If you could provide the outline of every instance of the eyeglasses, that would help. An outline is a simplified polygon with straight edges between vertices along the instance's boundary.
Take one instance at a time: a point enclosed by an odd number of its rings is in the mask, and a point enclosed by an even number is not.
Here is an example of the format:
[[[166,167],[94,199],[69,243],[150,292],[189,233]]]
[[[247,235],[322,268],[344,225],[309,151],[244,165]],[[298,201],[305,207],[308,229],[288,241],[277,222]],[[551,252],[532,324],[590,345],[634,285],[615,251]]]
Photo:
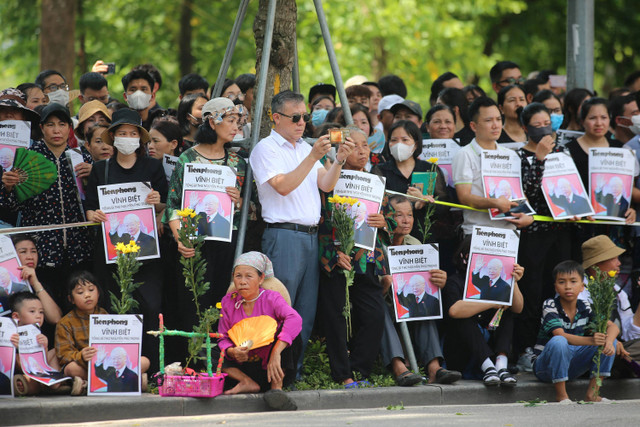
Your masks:
[[[511,85],[516,84],[520,84],[520,85],[524,84],[526,80],[524,77],[521,77],[517,79],[513,78],[508,78],[500,81],[497,83]]]
[[[302,115],[300,114],[288,115],[280,112],[276,112],[276,113],[288,118],[290,118],[293,123],[298,123],[302,118],[304,122],[309,122],[310,118],[310,114],[306,113]]]
[[[45,88],[45,89],[52,92],[61,89],[67,91],[69,91],[69,87],[67,84],[55,85],[57,84],[52,84],[46,87]]]

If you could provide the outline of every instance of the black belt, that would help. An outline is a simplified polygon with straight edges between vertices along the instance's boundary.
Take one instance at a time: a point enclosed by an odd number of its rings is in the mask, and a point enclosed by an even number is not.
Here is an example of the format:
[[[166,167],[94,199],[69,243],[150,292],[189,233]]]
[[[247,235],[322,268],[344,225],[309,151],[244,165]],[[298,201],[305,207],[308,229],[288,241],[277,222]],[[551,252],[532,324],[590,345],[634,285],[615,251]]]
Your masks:
[[[316,225],[309,226],[292,223],[267,223],[266,226],[268,228],[273,228],[290,230],[302,232],[310,234],[315,234],[318,230],[318,226]]]

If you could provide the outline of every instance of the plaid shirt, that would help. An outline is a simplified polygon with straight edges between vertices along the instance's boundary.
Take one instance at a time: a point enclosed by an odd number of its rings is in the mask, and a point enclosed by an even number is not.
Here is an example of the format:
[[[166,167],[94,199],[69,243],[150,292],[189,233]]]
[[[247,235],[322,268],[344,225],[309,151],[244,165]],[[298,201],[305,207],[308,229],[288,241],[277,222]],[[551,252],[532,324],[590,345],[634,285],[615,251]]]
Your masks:
[[[561,306],[560,297],[546,300],[543,305],[542,310],[541,326],[534,349],[534,353],[536,357],[541,354],[546,344],[553,336],[554,329],[562,328],[568,334],[579,336],[584,336],[588,325],[592,320],[593,314],[588,302],[580,299],[576,301],[576,314],[572,322],[566,314]]]
[[[74,361],[83,367],[87,368],[87,362],[82,359],[81,350],[89,345],[89,315],[81,312],[74,308],[74,309],[63,317],[58,323],[56,328],[55,345],[56,353],[62,367]],[[97,306],[92,314],[108,314],[106,310]]]

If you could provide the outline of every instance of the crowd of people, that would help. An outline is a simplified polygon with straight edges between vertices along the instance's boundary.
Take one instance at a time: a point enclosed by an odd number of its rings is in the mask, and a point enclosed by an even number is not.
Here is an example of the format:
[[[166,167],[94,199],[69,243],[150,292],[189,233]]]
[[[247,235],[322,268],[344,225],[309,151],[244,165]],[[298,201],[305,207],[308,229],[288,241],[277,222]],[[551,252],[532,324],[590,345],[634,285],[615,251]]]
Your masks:
[[[0,120],[30,121],[30,148],[57,165],[57,179],[43,192],[21,201],[14,190],[22,178],[10,159],[1,158],[0,217],[2,227],[66,225],[86,221],[119,225],[99,208],[98,185],[149,182],[152,188],[144,202],[155,207],[159,232],[151,237],[140,230],[140,218],[125,218],[127,234],[110,236],[111,242],[134,240],[148,254],[160,247],[160,258],[144,260],[135,280],[143,283],[134,293],[147,330],[157,329],[158,313],[164,313],[167,327],[190,331],[196,322],[191,294],[185,289],[179,259],[193,257],[196,252],[178,240],[185,163],[198,163],[231,166],[237,174],[236,185],[225,188],[237,214],[243,203],[251,203],[245,251],[258,251],[234,261],[240,215],[234,215],[230,242],[207,240],[202,248],[210,289],[199,303],[206,308],[222,300],[221,332],[244,318],[266,314],[281,324],[271,351],[253,353],[222,338],[229,394],[270,389],[269,398],[274,407],[292,409],[295,405],[279,391],[305,374],[304,351],[313,336],[325,339],[333,379],[347,388],[364,387],[379,356],[401,387],[423,382],[422,375],[409,369],[390,303],[395,294],[409,313],[431,314],[424,281],[417,280],[395,290],[387,261],[388,246],[439,243],[439,268],[430,272],[431,284],[440,290],[443,319],[409,322],[413,347],[429,383],[453,383],[462,378],[480,379],[488,386],[515,387],[518,369],[534,373],[541,381],[554,383],[558,401],[570,402],[564,383],[591,370],[594,349],[604,346],[600,375],[630,375],[627,367],[640,360],[640,274],[640,240],[634,207],[640,200],[640,177],[626,199],[618,193],[607,194],[607,211],[624,219],[619,225],[580,224],[569,221],[540,222],[516,209],[510,193],[497,186],[493,197],[485,197],[480,164],[481,151],[514,152],[520,157],[523,189],[530,205],[539,215],[551,215],[541,187],[547,155],[559,152],[570,154],[587,189],[590,147],[628,147],[640,158],[640,71],[633,74],[605,99],[586,89],[551,86],[552,71],[531,72],[526,79],[516,63],[501,60],[489,71],[492,95],[475,85],[464,86],[461,79],[449,71],[433,81],[428,106],[416,103],[399,76],[388,75],[375,82],[358,75],[345,82],[348,105],[340,105],[334,85],[321,82],[310,87],[307,96],[287,90],[274,95],[271,105],[272,132],[250,150],[229,143],[249,137],[255,75],[247,74],[225,80],[220,97],[211,98],[212,87],[200,74],[186,74],[178,83],[177,108],[164,108],[157,103],[158,90],[167,91],[158,69],[150,64],[136,66],[121,79],[122,102],[108,83],[106,64],[99,60],[79,81],[79,109],[75,117],[66,78],[54,69],[41,72],[33,81],[0,91]],[[109,291],[118,293],[113,264],[105,264],[104,236],[94,227],[63,227],[12,237],[22,264],[22,279],[28,281],[36,297],[13,291],[11,315],[22,324],[41,323],[44,345],[52,344],[51,364],[74,378],[72,393],[81,394],[88,362],[98,353],[87,342],[88,315],[107,312]],[[463,299],[472,229],[477,225],[521,231],[518,261],[508,273],[513,279],[512,298],[488,298],[512,304],[484,304]],[[393,195],[385,198],[380,212],[363,213],[357,220],[378,231],[373,251],[357,247],[345,254],[335,239],[329,200],[342,170],[368,172],[384,177]],[[598,276],[594,267],[617,274],[618,309],[605,334],[594,334],[587,325],[593,316],[584,287],[585,273]],[[453,140],[460,148],[449,171],[424,161],[424,139]],[[144,334],[141,372],[158,370],[158,342]],[[350,297],[354,334],[348,335],[343,309],[345,302],[345,271],[355,271]],[[425,195],[412,181],[414,172],[437,171],[433,197]],[[554,192],[567,213],[582,212],[578,195],[565,194],[560,180]],[[221,227],[217,200],[207,200],[202,227]],[[186,343],[169,339],[167,360],[180,360],[186,356]],[[342,144],[331,145],[330,129],[350,129]],[[83,159],[72,168],[64,152],[77,148]],[[172,175],[165,175],[163,156],[178,157]],[[485,267],[499,278],[505,267],[492,259]],[[36,392],[21,376],[15,387],[22,394]],[[268,278],[279,279],[278,292],[261,288]],[[255,186],[253,200],[242,200],[244,184]],[[491,220],[488,209],[511,214],[510,219]],[[476,209],[457,209],[439,204],[429,209],[436,199]],[[432,214],[432,232],[426,237],[421,225]],[[498,328],[489,325],[500,308],[502,317]],[[590,386],[585,399],[602,400]],[[244,182],[248,165],[253,170],[254,182]],[[344,108],[349,108],[354,123],[346,122]],[[25,313],[31,307],[44,315],[34,317]],[[82,197],[76,179],[84,181]]]

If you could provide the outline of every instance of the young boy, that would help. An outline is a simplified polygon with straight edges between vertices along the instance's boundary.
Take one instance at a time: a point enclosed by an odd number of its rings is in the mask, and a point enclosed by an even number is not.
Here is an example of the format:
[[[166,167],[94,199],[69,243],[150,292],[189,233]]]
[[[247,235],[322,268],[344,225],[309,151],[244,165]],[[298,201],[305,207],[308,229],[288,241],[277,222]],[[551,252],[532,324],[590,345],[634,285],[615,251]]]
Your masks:
[[[18,326],[22,326],[30,324],[37,324],[40,328],[44,321],[44,308],[42,303],[36,295],[29,292],[20,292],[12,295],[10,301],[12,313],[12,318],[16,321]],[[43,385],[35,381],[30,380],[25,376],[17,373],[14,377],[15,390],[17,395],[36,394],[45,389]],[[47,355],[47,361],[50,366],[58,371],[61,369],[57,359],[55,349],[49,349]],[[37,342],[44,347],[48,349],[48,338],[42,333],[37,336]],[[82,379],[74,379],[74,387],[71,389],[72,393],[80,391],[82,384]],[[17,348],[19,344],[19,335],[16,333],[11,336],[11,343]],[[52,390],[59,389],[59,391],[69,390],[69,387],[61,387],[61,382],[50,387]],[[16,362],[18,368],[20,368],[20,359],[18,358]]]
[[[544,301],[541,325],[534,351],[535,358],[533,368],[534,373],[542,382],[554,382],[557,401],[564,404],[572,403],[566,391],[566,381],[580,376],[589,370],[595,371],[596,367],[592,359],[599,346],[604,346],[600,364],[600,377],[609,377],[615,354],[616,340],[619,330],[613,322],[609,321],[606,334],[596,333],[592,336],[585,336],[585,329],[592,320],[593,316],[589,303],[577,298],[584,288],[584,268],[576,261],[565,261],[558,264],[552,272],[558,297]],[[608,400],[595,394],[599,388],[597,381],[592,375],[585,397],[585,401],[604,401]]]
[[[99,352],[96,348],[88,346],[89,340],[90,314],[107,314],[106,310],[98,306],[100,290],[93,275],[84,271],[73,274],[69,281],[67,290],[69,300],[75,308],[61,319],[56,328],[55,348],[60,363],[64,368],[65,375],[81,377],[85,382],[85,391],[88,375],[88,362]],[[149,360],[143,356],[140,363],[141,373],[146,372],[149,366]],[[144,391],[146,374],[142,380]]]

